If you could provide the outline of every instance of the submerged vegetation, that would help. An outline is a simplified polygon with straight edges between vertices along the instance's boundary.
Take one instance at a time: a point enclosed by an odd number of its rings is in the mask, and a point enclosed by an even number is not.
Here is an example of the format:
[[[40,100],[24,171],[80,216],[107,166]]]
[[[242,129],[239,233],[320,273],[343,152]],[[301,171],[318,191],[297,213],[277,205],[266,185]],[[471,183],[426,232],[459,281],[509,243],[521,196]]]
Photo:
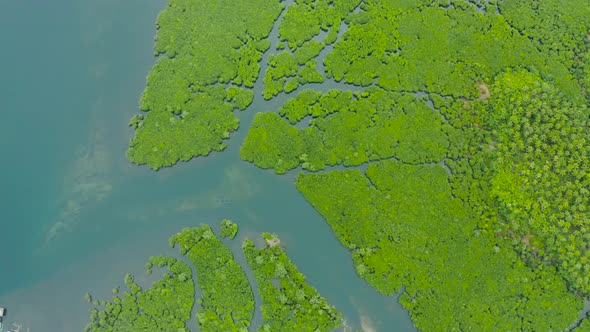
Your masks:
[[[576,0],[506,1],[426,0],[415,1],[351,0],[296,0],[286,6],[280,1],[249,0],[230,5],[206,0],[171,0],[159,19],[156,53],[164,53],[150,74],[140,106],[149,113],[132,118],[130,124],[136,131],[127,156],[133,161],[156,169],[225,148],[224,142],[239,125],[232,111],[245,109],[258,98],[270,99],[282,93],[293,94],[276,112],[257,113],[239,153],[242,159],[280,174],[300,168],[295,185],[327,221],[340,241],[351,253],[358,275],[384,294],[402,293],[400,300],[420,330],[566,330],[576,321],[584,299],[590,296],[589,128],[590,74],[590,6]],[[263,293],[265,327],[274,330],[301,321],[307,329],[334,327],[340,316],[327,310],[322,318],[295,317],[308,311],[310,304],[296,301],[309,295],[297,276],[289,280],[290,266],[279,247],[256,249],[248,240],[243,248]],[[223,246],[210,230],[200,229],[190,241],[210,233],[207,246]],[[329,81],[332,90],[320,92],[305,85]],[[259,73],[263,52],[268,52],[267,72]],[[268,37],[274,23],[279,39],[275,46]],[[222,227],[222,236],[232,237],[236,234],[229,224]],[[213,276],[217,264],[198,261]],[[254,83],[263,84],[262,96],[252,94]],[[245,291],[238,296],[246,309],[250,300]],[[273,279],[278,279],[285,292],[274,289]],[[302,297],[292,296],[290,289],[303,289]],[[244,313],[237,327],[249,326]],[[345,166],[348,170],[329,170],[330,166]],[[278,262],[284,267],[277,278]],[[577,328],[588,327],[587,318]]]

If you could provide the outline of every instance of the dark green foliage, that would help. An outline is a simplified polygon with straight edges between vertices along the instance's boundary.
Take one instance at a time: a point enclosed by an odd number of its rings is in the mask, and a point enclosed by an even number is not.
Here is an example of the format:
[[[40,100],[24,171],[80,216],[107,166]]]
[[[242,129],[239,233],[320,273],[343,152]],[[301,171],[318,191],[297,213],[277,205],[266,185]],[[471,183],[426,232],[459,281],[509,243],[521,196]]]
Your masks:
[[[151,262],[160,267],[168,267],[168,271],[161,280],[155,282],[149,289],[143,290],[134,282],[134,278],[129,274],[125,276],[125,283],[129,289],[122,297],[114,296],[112,303],[104,302],[105,308],[93,308],[90,322],[84,331],[106,332],[152,331],[189,332],[184,323],[190,319],[190,314],[194,301],[194,285],[192,279],[192,272],[189,266],[178,260],[169,257],[158,256],[149,258]],[[117,294],[119,289],[115,288],[112,293]]]
[[[563,281],[556,275],[552,267],[535,270],[526,267],[516,254],[504,245],[503,240],[477,230],[476,219],[460,200],[453,198],[445,170],[439,166],[412,166],[393,161],[385,161],[369,165],[366,177],[358,170],[336,171],[319,174],[300,174],[296,181],[297,186],[307,199],[326,219],[339,239],[352,253],[357,273],[384,294],[391,295],[405,287],[400,300],[403,306],[409,310],[418,329],[428,331],[469,330],[479,331],[500,330],[532,330],[537,331],[562,330],[572,323],[583,305],[582,301],[568,292]]]
[[[234,239],[237,234],[238,230],[238,225],[227,219],[223,219],[221,222],[221,228],[220,233],[219,235],[223,238],[225,238]]]
[[[263,325],[257,330],[266,332],[275,331],[330,331],[339,326],[342,322],[341,314],[322,297],[316,289],[306,283],[304,276],[291,261],[280,247],[278,237],[265,233],[263,235],[267,244],[265,248],[258,249],[251,240],[246,239],[243,246],[244,254],[254,274],[262,299]]]
[[[129,123],[129,126],[135,129],[137,129],[143,125],[143,122],[144,116],[140,114],[135,114],[131,119]]]
[[[135,137],[131,140],[128,156],[130,160],[138,164],[147,164],[154,169],[174,165],[178,160],[187,161],[193,157],[207,155],[212,151],[224,150],[223,140],[229,138],[229,133],[238,129],[238,121],[231,111],[235,108],[243,109],[251,103],[252,94],[240,87],[252,87],[259,73],[259,64],[262,54],[270,45],[266,39],[282,8],[278,1],[252,0],[234,3],[213,1],[169,0],[167,8],[158,17],[158,31],[155,48],[156,53],[166,53],[157,62],[147,79],[147,86],[141,98],[141,109],[149,112],[143,120],[135,116],[130,123],[136,130]],[[230,84],[227,94],[223,84],[215,87],[215,83]],[[233,105],[225,100],[234,100]]]
[[[199,301],[200,306],[197,313],[198,324],[201,331],[247,331],[254,311],[254,299],[251,287],[244,272],[239,265],[233,258],[231,251],[218,239],[209,226],[204,225],[199,228],[187,228],[170,239],[170,245],[178,244],[181,253],[189,258],[195,267],[196,271],[196,281],[202,291],[202,297]]]

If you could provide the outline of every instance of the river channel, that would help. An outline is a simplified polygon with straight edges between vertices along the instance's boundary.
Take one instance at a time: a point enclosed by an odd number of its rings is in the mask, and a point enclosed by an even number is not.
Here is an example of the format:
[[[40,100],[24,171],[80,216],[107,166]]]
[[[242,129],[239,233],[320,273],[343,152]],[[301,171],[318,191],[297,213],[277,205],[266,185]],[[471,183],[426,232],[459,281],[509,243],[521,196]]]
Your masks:
[[[131,164],[124,155],[132,132],[127,125],[128,119],[138,111],[138,101],[145,84],[145,78],[155,61],[153,54],[154,21],[166,3],[160,0],[93,1],[87,0],[18,0],[0,2],[0,43],[4,46],[0,56],[0,109],[4,117],[0,123],[0,146],[3,152],[0,173],[0,306],[9,309],[5,327],[16,323],[33,332],[81,332],[90,315],[84,296],[88,291],[101,300],[111,298],[111,289],[122,284],[126,272],[134,273],[139,283],[147,283],[145,264],[149,255],[176,254],[167,247],[167,238],[183,228],[206,223],[216,227],[223,217],[240,224],[240,233],[230,246],[239,261],[241,239],[259,237],[262,231],[279,234],[288,254],[314,287],[343,313],[349,327],[369,331],[414,331],[413,325],[394,297],[384,297],[356,276],[349,253],[335,238],[328,225],[295,188],[292,175],[279,176],[239,160],[239,148],[256,111],[273,111],[290,96],[281,95],[268,104],[260,96],[260,81],[256,87],[257,98],[247,111],[239,113],[242,128],[231,138],[227,150],[156,172]],[[332,81],[312,88],[324,90],[340,86]]]

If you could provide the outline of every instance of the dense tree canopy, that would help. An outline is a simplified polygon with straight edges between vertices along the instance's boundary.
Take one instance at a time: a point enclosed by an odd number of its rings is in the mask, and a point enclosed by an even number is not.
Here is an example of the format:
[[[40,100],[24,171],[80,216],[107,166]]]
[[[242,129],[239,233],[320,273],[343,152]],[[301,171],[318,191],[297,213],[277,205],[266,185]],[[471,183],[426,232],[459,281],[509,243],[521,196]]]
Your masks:
[[[341,20],[360,4],[360,0],[346,0],[334,1],[322,0],[318,1],[298,0],[288,7],[284,17],[279,24],[280,39],[289,49],[280,53],[276,57],[271,54],[268,60],[269,67],[264,75],[264,88],[263,95],[265,99],[270,99],[282,92],[290,93],[295,90],[301,85],[311,83],[320,83],[324,81],[324,75],[316,70],[317,64],[314,60],[327,45],[335,42],[341,26]],[[321,32],[327,32],[323,39],[318,39]]]
[[[202,292],[197,313],[198,324],[201,331],[247,331],[254,312],[254,300],[253,293],[246,276],[238,263],[234,260],[231,252],[217,237],[207,224],[199,228],[189,228],[174,236],[170,240],[170,245],[178,245],[181,253],[189,258],[196,269],[196,281]]]
[[[309,127],[299,130],[274,113],[261,113],[257,115],[241,150],[242,159],[252,162],[262,168],[274,168],[278,174],[300,166],[306,169],[316,171],[335,165],[356,166],[364,163],[393,157],[408,163],[438,162],[444,158],[448,142],[444,130],[445,122],[442,116],[413,94],[388,92],[378,88],[371,88],[362,93],[348,91],[332,90],[324,94],[306,90],[287,102],[278,112],[293,124],[308,116],[313,117]]]
[[[428,185],[442,188],[449,182],[452,195],[460,199],[459,206],[443,208],[426,220],[433,233],[420,234],[423,243],[413,238],[404,246],[396,241],[408,231],[418,231],[417,217],[401,218],[406,213],[419,214],[423,196],[444,199],[438,194],[402,195],[409,205],[403,213],[388,203],[370,203],[374,193],[352,185],[334,193],[334,185],[348,181],[346,176],[332,176],[322,186],[297,183],[298,187],[309,201],[324,215],[342,242],[352,250],[359,275],[387,295],[404,287],[411,301],[401,300],[413,315],[416,325],[430,331],[441,324],[449,329],[468,326],[482,330],[514,328],[528,330],[565,329],[574,321],[582,302],[567,294],[566,289],[588,295],[588,241],[586,208],[588,192],[588,112],[583,105],[584,81],[572,60],[560,61],[573,53],[587,58],[581,26],[590,27],[587,17],[570,27],[565,37],[575,38],[553,47],[538,47],[537,43],[556,38],[536,28],[527,33],[517,30],[510,19],[505,19],[501,12],[517,10],[506,1],[500,9],[492,3],[485,8],[458,1],[449,7],[440,5],[396,7],[377,1],[366,1],[360,6],[363,10],[347,17],[349,28],[324,61],[328,77],[361,86],[376,85],[383,89],[367,88],[363,93],[334,90],[324,94],[304,89],[277,111],[286,121],[273,114],[258,118],[242,148],[242,158],[265,168],[275,168],[278,174],[288,170],[278,157],[290,153],[291,164],[314,172],[336,164],[351,166],[391,158],[412,165],[442,162],[451,176],[445,181]],[[443,299],[420,299],[427,286],[435,283],[425,278],[419,282],[407,276],[433,274],[433,269],[443,274],[435,278],[450,286],[444,292],[444,285],[430,292],[455,300],[445,304]],[[436,243],[443,242],[445,232],[452,231],[453,219],[460,219],[466,228],[456,229],[445,246],[418,259],[415,254]],[[443,252],[462,253],[454,268],[432,265]],[[369,167],[369,188],[379,177],[396,176],[389,168]],[[558,301],[550,306],[563,308],[559,315],[543,321],[541,302]],[[469,312],[453,305],[480,291]],[[502,285],[502,268],[509,274],[527,276],[519,282]],[[486,273],[499,288],[475,290]],[[404,183],[417,184],[407,176],[382,188],[399,188]],[[522,67],[538,74],[510,74],[510,67]],[[287,127],[287,122],[295,125],[310,116],[309,127]],[[419,126],[400,125],[406,117],[422,116],[410,122]],[[465,211],[462,218],[444,218],[458,211]],[[546,11],[547,21],[557,20],[555,12]],[[462,279],[464,294],[459,290],[454,278]],[[519,312],[523,298],[527,299],[527,310]],[[326,197],[321,206],[313,198],[318,196]],[[274,150],[266,149],[264,141],[275,145]],[[527,294],[521,293],[525,283],[530,286]],[[421,269],[415,259],[430,267]],[[405,220],[398,230],[395,220]],[[279,128],[283,129],[265,131],[257,128]],[[411,144],[399,150],[405,141]],[[375,130],[381,126],[391,131]],[[516,254],[508,250],[516,246]]]
[[[293,0],[283,10],[280,1],[246,0],[228,10],[226,2],[202,0],[171,0],[159,20],[156,53],[165,53],[151,72],[141,104],[147,115],[134,117],[129,124],[137,131],[128,151],[131,160],[158,168],[225,148],[224,141],[239,125],[232,111],[246,109],[256,98],[271,99],[283,93],[291,97],[277,111],[257,114],[240,151],[241,158],[280,174],[299,168],[296,186],[324,217],[340,241],[351,251],[358,275],[385,295],[403,291],[400,302],[408,309],[417,327],[424,330],[564,330],[575,322],[584,297],[590,295],[589,161],[590,41],[590,5],[582,1],[390,0]],[[277,248],[255,249],[246,241],[246,254],[261,257]],[[321,172],[332,166],[354,167],[369,164],[365,174],[357,169]],[[284,323],[284,312],[269,306],[267,314]],[[274,23],[280,41],[274,46],[267,37]],[[263,51],[268,53],[268,70],[259,74]],[[265,302],[274,303],[281,292],[269,290]],[[262,84],[262,96],[256,96],[249,90],[255,83]],[[588,328],[588,319],[581,321],[579,329]],[[312,90],[323,82],[324,92]],[[278,301],[290,301],[286,293]]]
[[[325,217],[339,239],[352,253],[357,273],[382,293],[390,295],[403,290],[400,301],[409,311],[417,328],[426,331],[472,330],[476,331],[511,330],[544,331],[565,329],[575,320],[583,306],[583,301],[567,291],[565,284],[554,272],[552,267],[534,270],[526,266],[501,238],[493,237],[477,229],[477,220],[461,200],[453,198],[446,171],[440,166],[419,166],[407,165],[394,161],[385,161],[370,165],[365,175],[357,170],[335,171],[317,174],[300,174],[296,181],[297,187],[317,210]]]
[[[576,106],[552,86],[542,81],[538,76],[522,72],[506,74],[498,78],[492,88],[493,98],[479,106],[487,127],[492,133],[489,144],[494,145],[497,157],[492,165],[493,171],[491,195],[497,199],[506,229],[521,238],[527,252],[547,263],[555,264],[572,289],[590,295],[590,209],[590,148],[590,124],[588,110],[584,107]]]
[[[133,125],[136,129],[135,137],[131,140],[128,155],[129,159],[138,164],[146,164],[155,169],[172,165],[180,160],[186,161],[196,156],[206,156],[212,151],[219,151],[225,148],[223,140],[229,138],[230,133],[238,128],[238,121],[232,111],[236,109],[243,109],[249,105],[252,99],[252,93],[246,89],[252,87],[259,74],[262,54],[268,47],[268,35],[282,8],[278,0],[261,0],[241,2],[218,2],[187,0],[169,0],[166,8],[157,19],[158,31],[156,38],[155,52],[162,55],[147,78],[147,86],[141,98],[140,108],[148,113],[139,125]]]
[[[258,249],[251,240],[246,240],[243,246],[244,254],[254,274],[262,300],[263,325],[258,330],[263,332],[282,331],[330,331],[339,326],[342,322],[341,314],[322,297],[316,289],[306,283],[304,275],[298,271],[296,267],[280,247],[278,237],[264,232],[263,236],[268,244],[265,248]]]

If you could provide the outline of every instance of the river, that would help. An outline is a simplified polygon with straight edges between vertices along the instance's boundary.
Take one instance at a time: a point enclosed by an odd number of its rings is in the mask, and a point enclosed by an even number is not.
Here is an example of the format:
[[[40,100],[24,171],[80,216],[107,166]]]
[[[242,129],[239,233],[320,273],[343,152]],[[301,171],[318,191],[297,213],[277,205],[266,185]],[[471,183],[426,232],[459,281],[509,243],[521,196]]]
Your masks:
[[[33,332],[60,332],[81,331],[89,318],[89,308],[83,296],[89,291],[99,299],[110,298],[112,288],[122,284],[124,273],[133,272],[140,283],[148,281],[143,269],[150,255],[175,254],[167,246],[168,237],[186,227],[207,223],[216,226],[223,217],[238,222],[241,230],[231,249],[240,260],[240,242],[245,237],[258,237],[262,231],[277,233],[293,261],[327,300],[341,310],[349,326],[367,331],[413,331],[413,326],[407,314],[392,297],[383,297],[356,276],[349,253],[339,243],[322,217],[308,204],[294,187],[292,174],[281,177],[239,160],[239,148],[256,109],[266,110],[277,106],[258,99],[246,113],[240,113],[242,127],[232,139],[226,151],[156,172],[131,164],[124,155],[132,132],[127,126],[128,119],[138,111],[138,99],[145,85],[145,78],[154,62],[153,43],[156,16],[165,4],[160,0],[93,1],[85,0],[16,0],[0,2],[0,43],[4,46],[0,56],[0,110],[5,117],[0,122],[0,146],[3,152],[0,173],[0,306],[9,309],[5,326],[16,323]]]

